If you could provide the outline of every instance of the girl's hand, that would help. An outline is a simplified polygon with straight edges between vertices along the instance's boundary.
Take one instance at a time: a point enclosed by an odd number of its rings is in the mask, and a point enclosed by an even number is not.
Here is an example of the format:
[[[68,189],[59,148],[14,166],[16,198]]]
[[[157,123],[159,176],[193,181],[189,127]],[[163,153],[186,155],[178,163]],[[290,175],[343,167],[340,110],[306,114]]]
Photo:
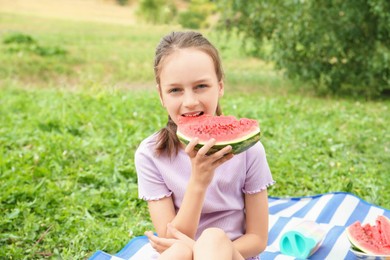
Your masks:
[[[155,235],[154,234],[154,233],[150,231],[146,231],[145,234],[148,238],[151,245],[157,252],[161,254],[163,252],[175,243],[177,240],[173,238],[162,238]]]
[[[219,166],[233,157],[233,154],[231,154],[232,147],[228,146],[210,155],[206,155],[210,148],[216,144],[216,140],[212,138],[207,142],[205,144],[202,148],[197,151],[193,148],[199,143],[199,138],[195,138],[186,146],[185,151],[191,159],[192,169],[192,176],[196,182],[201,184],[203,187],[207,187],[210,183],[213,177],[215,169]]]
[[[175,239],[179,240],[185,244],[190,248],[193,248],[195,241],[186,235],[181,232],[177,229],[170,223],[168,223],[167,228],[168,232],[172,234]]]
[[[174,238],[161,238],[157,236],[155,236],[153,232],[149,231],[145,232],[145,234],[148,238],[151,245],[155,250],[161,254],[163,252],[175,243],[175,242],[180,241],[185,244],[190,248],[193,248],[195,241],[184,234],[178,230],[169,223],[168,222],[167,228]]]

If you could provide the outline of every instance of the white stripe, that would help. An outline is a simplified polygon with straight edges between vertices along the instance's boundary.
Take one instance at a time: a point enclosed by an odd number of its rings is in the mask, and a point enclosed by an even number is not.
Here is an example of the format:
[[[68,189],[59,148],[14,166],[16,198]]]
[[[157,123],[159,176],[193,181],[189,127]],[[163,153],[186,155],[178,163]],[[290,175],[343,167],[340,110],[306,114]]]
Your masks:
[[[269,220],[268,224],[269,228],[268,226],[269,232],[271,229],[275,224],[279,218],[278,216],[274,215],[269,215]]]
[[[277,222],[279,218],[278,216],[274,215],[269,215],[269,221],[268,225],[270,226],[268,226],[269,232]],[[277,248],[273,250],[269,249],[269,247],[266,247],[268,248],[264,251],[273,252],[279,251],[279,249]]]
[[[135,254],[128,260],[143,260],[147,259],[149,260],[158,259],[159,254],[158,253],[158,252],[154,250],[150,243],[149,243],[147,244],[146,244],[139,249],[136,254]]]
[[[294,257],[281,254],[280,254],[278,255],[273,259],[278,260],[293,260],[297,258]]]
[[[291,200],[287,199],[280,199],[269,203],[269,207],[285,203],[287,203]]]
[[[345,232],[343,232],[335,242],[332,249],[331,250],[328,255],[325,259],[331,259],[329,260],[338,259],[345,259],[345,257],[348,253],[349,249],[351,245],[347,237]]]
[[[311,201],[311,199],[302,199],[293,205],[277,213],[277,215],[286,217],[290,217],[294,214],[301,209]]]
[[[359,202],[359,199],[355,197],[351,196],[346,196],[342,202],[334,213],[329,223],[333,225],[337,225],[344,226],[352,214]]]
[[[378,215],[382,215],[384,214],[384,210],[378,207],[372,206],[371,206],[369,211],[362,223],[363,224],[370,223],[371,225],[375,224],[375,221],[378,216]]]
[[[316,203],[304,217],[307,221],[308,220],[316,221],[318,217],[326,205],[329,200],[335,195],[331,194],[327,194],[322,196],[321,196],[317,202]]]
[[[111,259],[109,260],[125,260],[122,258],[120,258],[116,256],[111,256]]]

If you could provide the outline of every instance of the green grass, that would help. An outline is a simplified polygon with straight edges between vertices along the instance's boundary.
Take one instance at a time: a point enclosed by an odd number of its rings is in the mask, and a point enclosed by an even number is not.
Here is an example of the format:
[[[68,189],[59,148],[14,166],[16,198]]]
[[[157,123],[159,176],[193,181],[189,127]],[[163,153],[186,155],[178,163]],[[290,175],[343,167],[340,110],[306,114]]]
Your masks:
[[[21,47],[14,53],[7,44],[0,43],[0,144],[0,211],[0,259],[37,259],[44,258],[85,259],[98,249],[113,253],[121,249],[128,240],[152,228],[145,203],[137,198],[137,187],[133,156],[139,142],[165,124],[166,116],[154,91],[152,64],[154,48],[160,37],[173,28],[152,26],[135,27],[66,21],[0,14],[0,41],[11,32],[21,32],[32,36],[42,48],[61,47],[68,52],[64,55],[41,56],[29,48]],[[387,129],[390,122],[390,101],[369,102],[347,99],[319,98],[297,92],[291,83],[272,70],[272,66],[259,60],[249,58],[239,51],[240,42],[233,38],[227,42],[213,33],[206,32],[221,49],[227,77],[227,92],[221,103],[225,114],[258,119],[263,132],[262,141],[266,149],[269,163],[277,184],[268,190],[271,196],[290,196],[311,195],[334,191],[345,191],[353,193],[370,202],[390,209],[389,177],[390,161],[390,135]]]

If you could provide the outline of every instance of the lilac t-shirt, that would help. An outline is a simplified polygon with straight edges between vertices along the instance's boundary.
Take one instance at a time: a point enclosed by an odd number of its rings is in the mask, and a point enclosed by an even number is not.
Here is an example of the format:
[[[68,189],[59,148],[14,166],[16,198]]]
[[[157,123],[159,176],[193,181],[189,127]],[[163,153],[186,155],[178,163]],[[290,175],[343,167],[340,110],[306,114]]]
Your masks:
[[[259,141],[248,150],[237,155],[217,168],[213,179],[206,193],[196,236],[197,239],[204,229],[211,227],[217,227],[223,229],[232,241],[241,236],[245,233],[245,224],[244,197],[245,193],[253,194],[266,189],[270,185],[274,183],[266,158],[264,147]],[[143,141],[137,150],[135,156],[135,164],[138,177],[138,183],[139,197],[147,201],[160,199],[165,197],[172,196],[175,208],[177,212],[181,205],[191,173],[191,164],[188,155],[180,148],[178,155],[171,158],[164,156],[158,157],[154,154],[157,134],[154,134]]]

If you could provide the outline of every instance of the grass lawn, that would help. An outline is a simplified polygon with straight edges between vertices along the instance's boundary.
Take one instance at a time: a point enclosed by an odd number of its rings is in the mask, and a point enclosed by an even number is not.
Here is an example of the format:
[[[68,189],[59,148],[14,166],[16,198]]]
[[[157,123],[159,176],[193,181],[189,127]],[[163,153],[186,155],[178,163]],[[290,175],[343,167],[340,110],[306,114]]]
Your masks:
[[[128,240],[152,228],[145,203],[137,198],[137,187],[133,156],[139,142],[166,123],[166,116],[154,91],[152,64],[154,48],[161,36],[176,28],[144,25],[138,27],[59,20],[0,13],[0,184],[2,188],[0,195],[0,257],[7,259],[35,259],[44,258],[85,259],[98,249],[114,253],[123,247]],[[247,57],[239,51],[240,42],[233,38],[227,41],[212,32],[205,32],[221,50],[225,66],[227,89],[221,104],[225,113],[259,120],[263,133],[262,139],[276,183],[268,192],[273,196],[297,196],[339,191],[351,192],[367,201],[390,209],[389,179],[390,167],[389,101],[369,101],[316,97],[307,93],[300,93],[293,84],[274,71],[270,65],[259,60]],[[3,43],[14,32],[30,35],[36,43]]]

